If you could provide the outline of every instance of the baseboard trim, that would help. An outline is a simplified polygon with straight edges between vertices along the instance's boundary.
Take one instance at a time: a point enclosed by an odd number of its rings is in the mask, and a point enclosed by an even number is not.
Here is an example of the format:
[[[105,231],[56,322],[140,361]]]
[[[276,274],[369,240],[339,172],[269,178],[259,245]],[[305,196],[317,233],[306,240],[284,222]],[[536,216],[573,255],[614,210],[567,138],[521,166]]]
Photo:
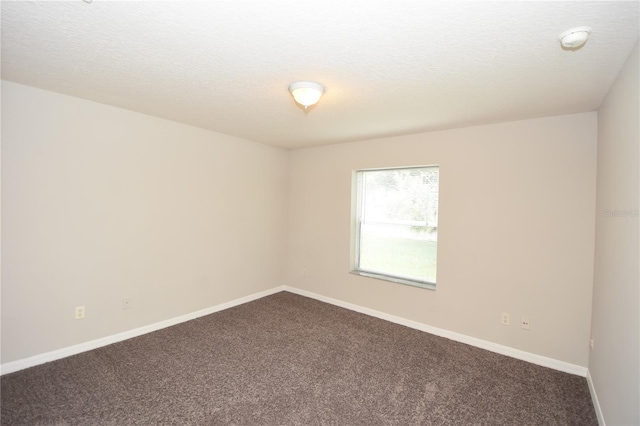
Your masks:
[[[591,371],[587,371],[586,377],[589,389],[596,414],[598,421],[599,426],[606,426],[606,425],[602,411],[593,382],[590,372]]]
[[[296,294],[314,299],[350,310],[422,331],[459,342],[528,362],[538,365],[579,376],[586,377],[588,372],[587,368],[577,365],[531,353],[447,330],[431,326],[375,310],[296,288],[288,286],[284,286],[284,290]]]
[[[285,290],[283,285],[271,289],[240,298],[197,311],[169,319],[102,338],[26,358],[6,363],[0,365],[0,375],[8,374],[14,372],[88,351],[159,330],[204,316],[250,302]]]
[[[286,291],[391,322],[425,332],[535,364],[587,378],[600,424],[604,425],[602,414],[587,368],[487,341],[392,315],[297,288],[288,286],[280,286],[250,295],[211,307],[159,322],[113,335],[15,361],[5,363],[0,365],[0,376],[95,349],[162,329],[259,299],[282,291]]]

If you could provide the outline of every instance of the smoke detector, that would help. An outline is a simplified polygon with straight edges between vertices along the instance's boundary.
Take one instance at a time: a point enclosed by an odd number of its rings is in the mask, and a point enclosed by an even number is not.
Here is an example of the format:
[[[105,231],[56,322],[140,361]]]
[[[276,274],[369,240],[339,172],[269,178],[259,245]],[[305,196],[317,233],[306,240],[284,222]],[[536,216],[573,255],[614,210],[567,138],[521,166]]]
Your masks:
[[[563,48],[570,49],[574,49],[578,48],[584,44],[587,40],[592,30],[590,27],[585,26],[581,26],[568,30],[564,32],[559,36],[559,40]]]

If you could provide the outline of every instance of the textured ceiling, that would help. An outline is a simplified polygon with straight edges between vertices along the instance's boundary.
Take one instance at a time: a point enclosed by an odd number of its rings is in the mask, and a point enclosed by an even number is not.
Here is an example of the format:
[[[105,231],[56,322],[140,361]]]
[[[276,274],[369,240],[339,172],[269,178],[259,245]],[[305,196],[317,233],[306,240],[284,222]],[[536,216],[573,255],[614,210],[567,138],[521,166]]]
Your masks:
[[[88,3],[79,0],[63,2],[2,2],[2,79],[83,98],[285,148],[295,148],[453,127],[597,110],[639,36],[639,1],[463,2],[412,0],[324,1],[292,1],[115,2],[98,0]],[[295,105],[286,88],[295,80],[316,80],[328,89],[318,105],[306,114]],[[587,44],[577,51],[562,50],[556,37],[567,29],[584,25],[594,28]]]

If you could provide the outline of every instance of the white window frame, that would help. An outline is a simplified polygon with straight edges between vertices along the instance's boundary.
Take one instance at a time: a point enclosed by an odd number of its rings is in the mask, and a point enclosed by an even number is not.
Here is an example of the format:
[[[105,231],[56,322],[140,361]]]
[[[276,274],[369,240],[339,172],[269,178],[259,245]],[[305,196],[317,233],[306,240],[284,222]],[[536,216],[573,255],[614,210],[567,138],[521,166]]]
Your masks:
[[[394,167],[370,169],[364,169],[354,170],[352,174],[352,197],[351,232],[351,244],[350,273],[361,276],[417,287],[432,290],[436,290],[436,282],[396,276],[382,271],[366,270],[360,269],[359,265],[360,243],[360,229],[361,225],[363,193],[358,175],[362,172],[392,170],[398,170],[430,168],[438,168],[438,175],[440,172],[439,164],[431,165],[400,167]]]

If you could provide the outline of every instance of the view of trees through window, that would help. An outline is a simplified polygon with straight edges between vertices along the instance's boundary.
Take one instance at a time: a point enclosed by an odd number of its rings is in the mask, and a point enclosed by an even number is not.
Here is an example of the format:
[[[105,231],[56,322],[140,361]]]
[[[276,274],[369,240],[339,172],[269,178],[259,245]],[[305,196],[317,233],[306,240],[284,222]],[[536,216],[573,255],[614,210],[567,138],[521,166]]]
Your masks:
[[[358,243],[356,257],[357,261],[356,270],[419,282],[436,283],[438,215],[439,169],[436,165],[428,167],[359,171],[357,175],[358,179],[358,214],[356,219]]]

